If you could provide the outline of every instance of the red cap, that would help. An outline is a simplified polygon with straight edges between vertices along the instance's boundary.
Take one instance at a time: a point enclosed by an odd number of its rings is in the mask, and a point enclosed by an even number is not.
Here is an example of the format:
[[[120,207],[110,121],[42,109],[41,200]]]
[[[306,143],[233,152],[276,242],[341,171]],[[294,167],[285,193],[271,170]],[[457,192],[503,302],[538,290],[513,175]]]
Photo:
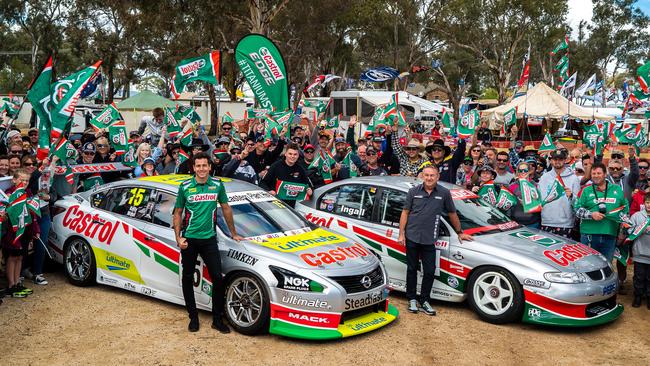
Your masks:
[[[304,147],[303,151],[309,149],[315,150],[315,148],[312,144],[308,144]]]

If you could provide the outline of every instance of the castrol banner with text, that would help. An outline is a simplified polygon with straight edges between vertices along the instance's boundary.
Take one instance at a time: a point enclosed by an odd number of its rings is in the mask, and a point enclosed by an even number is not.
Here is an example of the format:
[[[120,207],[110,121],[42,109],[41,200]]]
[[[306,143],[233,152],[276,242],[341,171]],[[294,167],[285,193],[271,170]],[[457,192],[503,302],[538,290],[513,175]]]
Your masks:
[[[245,77],[255,95],[259,107],[271,110],[280,111],[286,111],[289,107],[289,99],[287,75],[284,61],[280,52],[273,42],[265,36],[258,34],[249,34],[240,39],[236,47],[236,61],[242,73]]]

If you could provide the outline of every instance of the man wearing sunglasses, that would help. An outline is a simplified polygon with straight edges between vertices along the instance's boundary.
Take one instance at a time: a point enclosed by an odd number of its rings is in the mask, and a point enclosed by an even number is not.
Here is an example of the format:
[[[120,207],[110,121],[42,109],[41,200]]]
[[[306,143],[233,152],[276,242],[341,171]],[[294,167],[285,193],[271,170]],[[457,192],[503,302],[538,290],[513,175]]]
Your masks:
[[[551,152],[550,158],[552,169],[543,174],[539,182],[539,188],[540,194],[543,200],[552,192],[552,188],[556,180],[560,182],[564,188],[565,193],[562,197],[544,205],[541,212],[541,229],[570,239],[571,237],[575,222],[575,218],[573,208],[573,204],[575,200],[575,195],[580,189],[580,181],[573,171],[566,166],[566,160],[568,156],[566,149],[558,149]]]
[[[458,145],[452,156],[448,157],[451,153],[451,148],[444,145],[444,141],[441,139],[437,139],[427,145],[425,150],[430,157],[430,164],[435,165],[439,171],[439,180],[444,182],[455,183],[458,169],[463,162],[466,148],[466,143],[465,139],[459,139]]]
[[[504,151],[499,151],[496,156],[496,171],[497,175],[494,181],[495,184],[508,185],[514,178],[514,174],[508,171],[509,162],[509,158],[508,154]]]
[[[649,170],[650,164],[650,163],[647,159],[643,158],[642,158],[638,160],[639,173],[639,177],[636,184],[635,188],[642,191],[646,190],[648,187],[648,183],[647,174]]]
[[[637,161],[634,147],[630,146],[628,150],[629,160],[629,173],[625,173],[623,164],[624,158],[624,153],[619,150],[614,150],[611,155],[611,158],[608,164],[608,168],[607,181],[622,188],[626,199],[630,201],[640,174],[639,166]]]
[[[365,152],[366,156],[366,160],[360,170],[363,176],[384,176],[388,175],[387,171],[379,164],[378,159],[378,151],[373,147],[368,147]]]

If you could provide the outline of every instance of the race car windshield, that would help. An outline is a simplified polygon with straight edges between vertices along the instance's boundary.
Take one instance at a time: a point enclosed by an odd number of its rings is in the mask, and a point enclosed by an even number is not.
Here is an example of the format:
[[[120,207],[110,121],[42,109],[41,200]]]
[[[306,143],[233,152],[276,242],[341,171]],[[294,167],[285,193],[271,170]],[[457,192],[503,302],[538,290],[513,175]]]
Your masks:
[[[239,235],[245,238],[255,238],[274,237],[292,235],[297,231],[302,230],[307,231],[311,230],[307,222],[277,199],[272,201],[238,203],[231,205],[235,227]],[[224,234],[230,237],[231,234],[224,220],[220,206],[217,219],[217,224]]]
[[[461,223],[462,230],[472,235],[481,234],[486,234],[510,230],[521,226],[513,221],[496,208],[476,198],[465,198],[463,199],[454,199],[455,206]]]

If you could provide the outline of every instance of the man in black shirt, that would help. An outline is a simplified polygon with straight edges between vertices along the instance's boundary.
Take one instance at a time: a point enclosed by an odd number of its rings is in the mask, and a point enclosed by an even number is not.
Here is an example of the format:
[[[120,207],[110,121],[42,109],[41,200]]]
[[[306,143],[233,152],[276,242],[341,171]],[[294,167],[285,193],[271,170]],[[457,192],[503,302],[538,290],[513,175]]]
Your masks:
[[[280,181],[305,184],[311,186],[307,172],[298,162],[300,154],[300,149],[298,145],[290,142],[287,146],[284,159],[276,162],[271,165],[266,174],[262,180],[262,187],[267,190],[273,195],[277,194],[276,189],[277,183]],[[291,207],[295,207],[295,200],[282,200]],[[311,195],[312,191],[310,187],[307,190],[307,195]]]
[[[279,140],[277,146],[273,151],[269,151],[268,146],[265,145],[265,140],[264,136],[259,136],[256,140],[255,150],[247,156],[246,160],[260,177],[263,177],[266,172],[262,173],[264,171],[274,162],[278,159],[284,147],[285,142],[283,136]]]

